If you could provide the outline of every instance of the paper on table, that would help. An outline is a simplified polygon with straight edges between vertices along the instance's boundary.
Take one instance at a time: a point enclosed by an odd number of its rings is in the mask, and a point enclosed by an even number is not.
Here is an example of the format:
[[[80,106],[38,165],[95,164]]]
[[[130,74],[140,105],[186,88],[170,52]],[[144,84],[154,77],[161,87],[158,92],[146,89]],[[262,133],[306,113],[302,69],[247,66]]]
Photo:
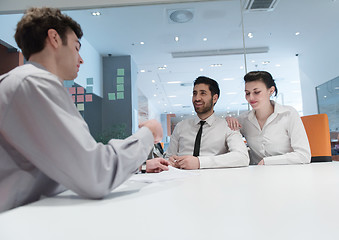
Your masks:
[[[163,171],[159,173],[152,173],[138,174],[134,174],[129,180],[141,182],[151,183],[156,182],[167,181],[172,180],[185,178],[190,176],[199,175],[199,173],[192,171],[186,170],[182,170],[169,166],[169,170],[167,171]]]

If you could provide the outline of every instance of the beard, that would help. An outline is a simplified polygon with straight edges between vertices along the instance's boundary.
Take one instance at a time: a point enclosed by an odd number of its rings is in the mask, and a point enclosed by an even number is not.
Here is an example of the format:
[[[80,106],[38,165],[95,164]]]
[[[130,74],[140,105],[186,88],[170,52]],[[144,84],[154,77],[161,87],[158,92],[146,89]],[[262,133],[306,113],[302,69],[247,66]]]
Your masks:
[[[210,101],[205,104],[205,106],[198,107],[198,108],[194,105],[195,112],[198,114],[204,114],[212,110],[213,108],[213,100],[211,97]]]

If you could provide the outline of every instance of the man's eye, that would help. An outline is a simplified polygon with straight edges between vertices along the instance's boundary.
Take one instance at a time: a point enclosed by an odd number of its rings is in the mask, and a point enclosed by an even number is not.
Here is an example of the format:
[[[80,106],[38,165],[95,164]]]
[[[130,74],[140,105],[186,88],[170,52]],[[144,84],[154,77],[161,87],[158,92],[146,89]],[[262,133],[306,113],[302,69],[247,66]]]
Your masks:
[[[259,92],[253,92],[256,94],[260,94],[260,90]]]

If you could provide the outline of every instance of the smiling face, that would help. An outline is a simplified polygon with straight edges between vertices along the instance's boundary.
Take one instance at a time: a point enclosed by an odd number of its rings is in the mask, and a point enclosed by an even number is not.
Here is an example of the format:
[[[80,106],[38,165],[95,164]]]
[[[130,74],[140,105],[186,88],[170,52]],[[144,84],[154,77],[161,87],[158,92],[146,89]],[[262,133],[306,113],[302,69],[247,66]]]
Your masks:
[[[212,94],[209,89],[209,85],[202,83],[201,84],[197,84],[194,86],[192,100],[193,105],[195,110],[197,114],[201,119],[205,119],[213,113],[213,109],[214,105],[217,102],[218,96],[216,93],[212,98]]]
[[[266,87],[265,83],[260,80],[256,80],[258,81],[253,81],[245,83],[245,95],[246,99],[253,109],[257,110],[266,106],[270,106],[270,97],[273,93],[274,91],[274,87],[268,88]]]
[[[79,53],[80,47],[81,45],[78,38],[74,32],[70,30],[71,31],[68,31],[66,35],[67,39],[67,43],[61,45],[57,56],[58,72],[58,76],[64,80],[72,80],[76,78],[78,74],[79,68],[83,61]]]

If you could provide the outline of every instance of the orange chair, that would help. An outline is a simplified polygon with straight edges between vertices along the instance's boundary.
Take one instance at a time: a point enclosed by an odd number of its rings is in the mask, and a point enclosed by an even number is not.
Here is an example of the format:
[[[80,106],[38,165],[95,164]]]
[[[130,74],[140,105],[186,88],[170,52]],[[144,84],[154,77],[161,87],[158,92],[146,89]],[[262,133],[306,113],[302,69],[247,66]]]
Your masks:
[[[311,162],[328,162],[332,161],[331,149],[330,134],[328,119],[327,114],[317,114],[313,115],[305,116],[301,117],[303,123],[307,134],[310,146],[311,152]]]

